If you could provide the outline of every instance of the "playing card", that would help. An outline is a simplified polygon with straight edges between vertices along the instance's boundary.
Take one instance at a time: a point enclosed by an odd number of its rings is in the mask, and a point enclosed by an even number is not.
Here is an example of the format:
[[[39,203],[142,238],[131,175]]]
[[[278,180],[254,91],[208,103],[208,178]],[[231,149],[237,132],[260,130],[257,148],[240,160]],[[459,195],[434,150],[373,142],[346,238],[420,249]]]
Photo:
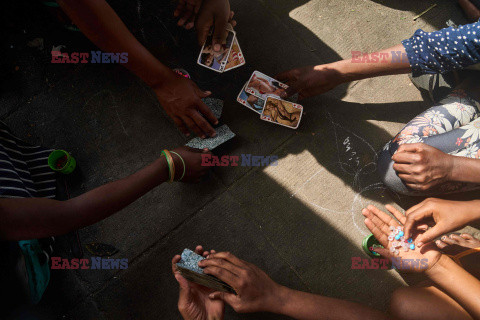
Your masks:
[[[237,102],[260,114],[263,108],[265,102],[264,100],[253,95],[245,91],[246,83],[242,90],[239,94],[237,98]]]
[[[247,83],[245,90],[246,92],[254,95],[264,100],[269,96],[273,96],[280,97],[281,95],[288,87],[287,85],[280,82],[271,77],[264,74],[258,71],[254,71],[252,75]]]
[[[267,121],[284,126],[294,129],[298,128],[303,111],[303,106],[292,102],[283,100],[273,96],[268,96],[265,102],[262,112],[260,116],[261,119]]]
[[[232,293],[236,293],[234,289],[230,285],[211,275],[208,275],[203,272],[203,269],[198,266],[198,263],[205,258],[188,249],[184,249],[181,255],[181,259],[176,265],[177,268],[182,276],[186,279],[190,281],[215,290]]]
[[[245,64],[245,60],[242,52],[238,43],[237,37],[235,35],[234,39],[229,56],[228,57],[227,63],[224,70],[225,72],[232,69],[239,67]]]
[[[231,30],[228,30],[228,34],[226,40],[226,44],[224,44],[219,52],[215,52],[213,49],[213,33],[211,32],[207,38],[201,50],[198,58],[197,63],[209,69],[213,70],[217,72],[224,72],[225,67],[227,63],[228,59],[235,36],[235,32]]]
[[[235,135],[226,124],[216,128],[217,135],[215,137],[211,138],[202,139],[198,137],[194,138],[188,142],[187,142],[186,146],[194,148],[201,149],[208,148],[210,151],[227,141],[235,137]]]
[[[202,101],[210,108],[214,115],[217,119],[221,117],[223,106],[224,105],[222,100],[214,98],[207,97],[202,99]]]

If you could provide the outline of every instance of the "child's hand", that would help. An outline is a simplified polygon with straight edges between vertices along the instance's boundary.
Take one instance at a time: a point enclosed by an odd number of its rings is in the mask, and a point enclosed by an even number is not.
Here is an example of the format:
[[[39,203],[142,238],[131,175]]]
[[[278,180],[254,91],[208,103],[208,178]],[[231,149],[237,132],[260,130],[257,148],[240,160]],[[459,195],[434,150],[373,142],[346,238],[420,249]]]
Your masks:
[[[200,181],[202,177],[206,175],[210,168],[209,166],[202,166],[202,155],[211,154],[211,152],[206,149],[203,150],[191,148],[186,146],[182,146],[175,149],[173,151],[179,154],[183,158],[185,165],[185,174],[181,182],[190,182],[195,183]],[[172,153],[173,158],[175,166],[175,180],[177,181],[181,176],[183,172],[183,164],[177,155]]]
[[[362,214],[366,217],[365,224],[384,248],[376,248],[373,250],[386,258],[393,259],[398,259],[396,264],[397,266],[400,262],[403,267],[398,266],[402,271],[423,272],[429,273],[439,260],[442,255],[433,243],[425,245],[420,248],[415,247],[415,249],[405,252],[400,246],[398,255],[396,255],[390,251],[391,245],[388,239],[389,234],[391,233],[390,226],[396,227],[401,226],[405,223],[406,219],[405,215],[401,213],[392,206],[388,205],[386,207],[389,212],[393,214],[397,221],[384,212],[371,205],[362,210]],[[416,262],[419,262],[419,267],[412,267],[412,261],[406,261],[406,259],[412,259]],[[414,241],[418,236],[418,232],[411,237]]]
[[[219,52],[222,48],[222,44],[225,43],[228,33],[229,24],[234,27],[236,23],[233,19],[234,14],[230,9],[230,5],[228,0],[203,0],[203,2],[195,22],[195,26],[197,30],[198,44],[203,45],[209,33],[212,26],[214,26],[213,37],[213,48],[215,52]]]

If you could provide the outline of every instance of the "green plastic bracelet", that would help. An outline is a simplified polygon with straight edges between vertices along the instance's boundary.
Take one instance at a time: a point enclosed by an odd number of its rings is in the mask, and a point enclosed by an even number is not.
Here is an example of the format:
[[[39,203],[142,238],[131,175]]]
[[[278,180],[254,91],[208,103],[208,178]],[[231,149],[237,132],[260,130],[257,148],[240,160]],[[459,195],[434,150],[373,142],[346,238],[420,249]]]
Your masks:
[[[180,159],[182,161],[183,167],[183,173],[181,177],[180,177],[178,181],[181,181],[183,178],[185,174],[186,170],[186,166],[184,161],[182,157],[177,153],[173,151],[170,151],[170,153],[176,154]]]
[[[172,169],[171,165],[170,160],[165,151],[163,149],[161,153],[161,154],[165,156],[167,163],[167,164],[169,171],[169,182],[172,182],[173,180],[172,176],[171,175],[171,167]]]

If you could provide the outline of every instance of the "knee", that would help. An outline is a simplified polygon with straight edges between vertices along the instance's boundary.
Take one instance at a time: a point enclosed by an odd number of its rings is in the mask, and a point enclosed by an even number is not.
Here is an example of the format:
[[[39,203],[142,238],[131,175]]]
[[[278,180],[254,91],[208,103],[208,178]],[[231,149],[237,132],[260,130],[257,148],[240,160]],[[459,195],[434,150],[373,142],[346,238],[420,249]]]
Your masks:
[[[391,158],[392,156],[388,150],[384,150],[379,153],[377,164],[377,171],[383,184],[389,189],[399,194],[409,195],[411,192],[405,185],[402,181],[398,176],[393,168],[394,161]]]
[[[397,319],[411,319],[412,315],[412,303],[411,299],[412,295],[412,288],[406,287],[402,287],[395,290],[392,295],[390,301],[388,310],[390,315]]]

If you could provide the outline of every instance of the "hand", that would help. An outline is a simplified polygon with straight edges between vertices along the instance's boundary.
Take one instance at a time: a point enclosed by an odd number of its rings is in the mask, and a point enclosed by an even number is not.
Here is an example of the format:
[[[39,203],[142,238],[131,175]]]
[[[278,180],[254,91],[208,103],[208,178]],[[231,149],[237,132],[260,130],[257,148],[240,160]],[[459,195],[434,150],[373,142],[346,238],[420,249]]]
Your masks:
[[[478,201],[453,201],[431,198],[429,198],[414,206],[406,211],[406,218],[404,232],[406,237],[409,237],[413,230],[431,225],[434,226],[418,236],[416,239],[419,248],[424,244],[432,241],[436,238],[445,234],[461,228],[476,219],[475,212],[478,216],[479,208]]]
[[[230,253],[226,252],[210,254],[207,258],[199,263],[199,266],[203,268],[205,273],[215,276],[233,287],[237,295],[229,293],[217,292],[210,294],[210,298],[228,303],[235,311],[240,313],[266,311],[274,309],[279,300],[275,298],[281,286],[274,282],[267,274],[257,267],[236,257]]]
[[[213,41],[213,47],[214,51],[220,51],[223,43],[225,43],[228,32],[227,30],[229,22],[233,27],[237,24],[233,19],[233,13],[230,9],[230,5],[228,0],[203,0],[203,2],[196,20],[195,25],[197,32],[198,41],[200,45],[203,45],[209,33],[212,26],[214,26]]]
[[[182,133],[189,137],[190,134],[187,127],[194,131],[200,137],[205,138],[207,135],[213,137],[217,133],[209,123],[218,124],[218,120],[209,108],[201,99],[210,95],[211,93],[207,91],[201,91],[192,80],[183,77],[172,72],[169,79],[163,81],[161,85],[153,88],[161,105],[167,113],[173,120]]]
[[[453,169],[454,157],[426,144],[418,143],[413,144],[402,144],[392,158],[394,162],[393,168],[408,187],[415,190],[426,191],[440,184],[451,180],[450,175]]]
[[[183,158],[185,165],[185,174],[181,182],[191,182],[195,183],[200,181],[202,177],[206,175],[210,168],[209,166],[202,166],[202,155],[211,154],[211,152],[207,149],[202,150],[198,149],[191,148],[186,146],[182,146],[175,149],[173,151],[179,154]],[[172,153],[172,157],[174,161],[175,169],[175,176],[174,180],[179,181],[179,179],[183,173],[183,164],[177,155]]]
[[[191,29],[194,25],[195,18],[199,11],[202,4],[202,0],[178,0],[177,6],[174,12],[174,17],[179,17],[178,26],[184,26],[187,30]]]
[[[403,271],[425,272],[428,274],[435,266],[440,259],[442,255],[435,245],[431,243],[426,245],[421,248],[416,248],[407,252],[400,249],[398,255],[394,255],[390,250],[391,244],[388,240],[388,235],[391,233],[390,226],[397,227],[402,225],[406,222],[406,217],[392,206],[388,205],[386,207],[389,212],[393,214],[397,221],[384,212],[371,205],[367,208],[362,210],[362,214],[366,217],[365,224],[384,248],[374,248],[374,251],[378,253],[382,256],[389,259],[400,258],[403,265],[406,259],[413,259],[416,261],[422,261],[422,259],[426,259],[427,265],[423,267],[421,262],[418,268],[412,268],[412,265],[408,265],[408,268]],[[415,242],[418,234],[411,236]]]
[[[302,99],[324,93],[344,82],[344,81],[340,72],[334,68],[332,64],[324,64],[326,65],[309,66],[290,70],[282,73],[274,78],[290,86],[288,87],[285,97],[290,96],[296,93],[299,93],[299,99]]]
[[[180,289],[179,296],[178,307],[181,314],[185,320],[220,320],[224,319],[224,302],[220,300],[213,300],[208,297],[213,291],[213,290],[189,281],[182,277],[176,267],[176,263],[181,259],[180,255],[176,255],[172,260],[172,270],[175,277],[179,284]],[[202,246],[196,246],[195,253],[205,256],[209,255],[210,252],[203,250]],[[212,250],[211,253],[216,252]]]

